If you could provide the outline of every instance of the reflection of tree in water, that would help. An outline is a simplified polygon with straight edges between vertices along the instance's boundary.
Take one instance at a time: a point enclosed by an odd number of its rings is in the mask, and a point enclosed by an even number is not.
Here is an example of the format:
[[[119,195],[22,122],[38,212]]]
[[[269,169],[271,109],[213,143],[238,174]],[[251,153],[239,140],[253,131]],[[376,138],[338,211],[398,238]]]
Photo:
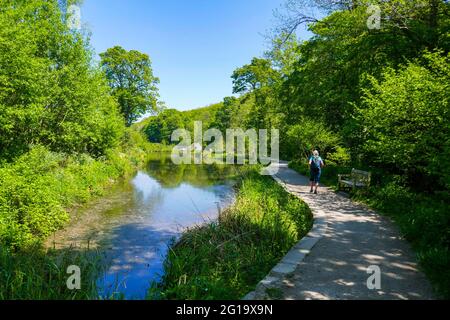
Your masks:
[[[163,157],[160,156],[158,159],[150,159],[148,163],[146,172],[160,183],[164,188],[175,188],[184,182],[197,187],[202,187],[214,185],[219,181],[223,181],[234,177],[239,174],[239,167],[232,165],[220,165],[216,164],[208,165],[198,165],[192,164],[188,165],[184,164],[178,165],[174,164],[171,160],[170,155]]]

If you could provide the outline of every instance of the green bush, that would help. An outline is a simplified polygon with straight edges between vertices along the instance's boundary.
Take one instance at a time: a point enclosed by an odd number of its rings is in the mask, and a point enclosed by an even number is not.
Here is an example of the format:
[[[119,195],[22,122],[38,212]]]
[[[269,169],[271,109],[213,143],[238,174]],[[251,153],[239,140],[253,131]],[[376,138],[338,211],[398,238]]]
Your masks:
[[[312,150],[316,149],[320,151],[322,157],[326,157],[330,153],[336,152],[337,145],[338,147],[341,141],[340,137],[325,126],[320,122],[307,119],[303,119],[300,124],[290,126],[285,137],[282,137],[281,141],[282,145],[280,146],[282,154],[287,157],[292,158],[302,157],[306,159],[311,153]]]
[[[167,109],[162,111],[159,115],[151,118],[146,121],[147,123],[144,129],[149,141],[153,143],[159,143],[170,144],[172,132],[178,129],[184,129],[184,124],[183,115],[180,111],[173,109]]]
[[[68,171],[65,175],[59,170],[60,164],[64,158],[60,155],[49,152],[44,147],[37,147],[18,159],[15,163],[2,168],[0,172],[0,215],[1,223],[0,236],[1,242],[9,246],[20,247],[30,245],[35,241],[44,238],[61,227],[69,218],[62,205],[63,202],[69,202],[67,195],[73,190],[77,190],[77,195],[81,198],[85,198],[84,189],[78,189],[83,181],[79,179],[74,181],[74,177]],[[62,189],[64,183],[69,188]]]
[[[366,161],[391,173],[402,173],[410,178],[411,185],[415,184],[418,190],[437,190],[441,187],[450,188],[450,107],[448,98],[450,78],[450,56],[438,53],[425,53],[422,59],[409,64],[397,71],[391,68],[386,69],[381,82],[370,76],[371,87],[364,90],[363,104],[359,110],[358,122],[359,121],[364,154]]]
[[[346,148],[339,146],[335,147],[335,151],[329,154],[328,153],[327,162],[327,166],[331,164],[333,165],[342,166],[347,166],[351,163],[351,158],[350,151]]]

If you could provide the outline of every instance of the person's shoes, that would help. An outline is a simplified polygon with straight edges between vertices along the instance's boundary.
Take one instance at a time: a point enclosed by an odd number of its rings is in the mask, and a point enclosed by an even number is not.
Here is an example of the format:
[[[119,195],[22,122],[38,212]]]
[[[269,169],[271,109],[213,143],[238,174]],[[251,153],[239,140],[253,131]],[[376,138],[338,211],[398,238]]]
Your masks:
[[[311,189],[310,192],[311,194],[313,191],[313,189]]]
[[[315,189],[314,194],[318,194],[317,189],[316,191]]]

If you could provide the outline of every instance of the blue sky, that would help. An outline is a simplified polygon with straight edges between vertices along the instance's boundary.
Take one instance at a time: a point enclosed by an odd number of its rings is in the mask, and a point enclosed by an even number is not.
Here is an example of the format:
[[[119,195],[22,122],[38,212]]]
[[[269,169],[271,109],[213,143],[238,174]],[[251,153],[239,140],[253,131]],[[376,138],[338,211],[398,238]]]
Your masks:
[[[92,33],[91,43],[98,54],[118,44],[128,50],[135,49],[150,55],[155,75],[160,78],[160,97],[169,107],[183,110],[197,108],[221,101],[224,97],[232,94],[232,82],[230,77],[233,70],[249,62],[253,56],[261,56],[269,46],[262,35],[274,24],[273,10],[280,7],[284,0],[85,0],[81,10],[83,23]]]

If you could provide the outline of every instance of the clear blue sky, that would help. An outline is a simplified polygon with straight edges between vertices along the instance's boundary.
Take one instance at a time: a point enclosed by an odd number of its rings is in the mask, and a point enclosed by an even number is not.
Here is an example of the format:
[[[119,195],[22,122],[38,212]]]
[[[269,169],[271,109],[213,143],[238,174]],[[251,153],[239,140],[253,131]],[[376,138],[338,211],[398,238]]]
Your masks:
[[[232,83],[230,77],[234,69],[247,63],[255,56],[261,56],[268,47],[263,35],[274,23],[273,10],[280,7],[284,0],[85,0],[81,10],[83,23],[92,33],[92,45],[97,53],[103,52],[108,48],[119,45],[128,50],[135,49],[148,54],[151,58],[155,75],[160,78],[160,90],[161,100],[165,101],[169,107],[185,110],[204,106],[221,101],[223,97],[232,95]]]

